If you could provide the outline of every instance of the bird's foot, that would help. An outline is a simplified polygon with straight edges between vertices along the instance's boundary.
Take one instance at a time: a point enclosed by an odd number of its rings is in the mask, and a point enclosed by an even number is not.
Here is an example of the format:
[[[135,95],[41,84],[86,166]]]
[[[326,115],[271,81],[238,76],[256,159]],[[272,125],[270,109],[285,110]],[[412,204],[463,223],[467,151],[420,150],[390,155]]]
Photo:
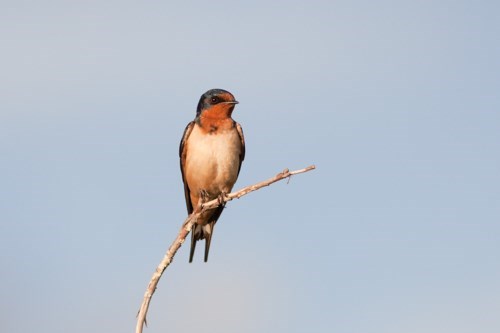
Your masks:
[[[200,190],[200,198],[202,203],[204,203],[208,201],[209,201],[209,193],[205,190]]]
[[[227,202],[228,194],[225,192],[221,192],[218,197],[219,206],[221,206],[225,205],[226,200]]]

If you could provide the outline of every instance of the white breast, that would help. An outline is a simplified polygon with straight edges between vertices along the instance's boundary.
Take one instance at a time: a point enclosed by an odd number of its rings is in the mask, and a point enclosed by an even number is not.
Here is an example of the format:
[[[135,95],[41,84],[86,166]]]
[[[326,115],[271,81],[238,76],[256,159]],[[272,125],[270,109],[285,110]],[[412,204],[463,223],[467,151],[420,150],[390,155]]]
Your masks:
[[[199,126],[195,125],[187,141],[187,152],[185,170],[187,176],[188,185],[191,191],[199,192],[201,190],[207,191],[211,197],[216,197],[222,192],[229,193],[237,179],[239,165],[240,161],[239,158],[241,150],[241,141],[236,128],[214,134],[207,134],[202,132]]]

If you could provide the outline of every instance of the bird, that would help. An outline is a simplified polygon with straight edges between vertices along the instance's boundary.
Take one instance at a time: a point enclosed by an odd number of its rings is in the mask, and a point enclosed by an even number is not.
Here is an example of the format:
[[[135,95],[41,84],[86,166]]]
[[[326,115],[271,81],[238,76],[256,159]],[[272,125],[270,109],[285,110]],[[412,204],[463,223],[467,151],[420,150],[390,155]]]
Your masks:
[[[210,89],[201,96],[197,106],[195,119],[186,126],[180,143],[179,152],[180,164],[186,204],[188,215],[198,206],[200,199],[204,202],[218,198],[221,203],[218,207],[205,211],[193,225],[189,260],[190,264],[193,259],[197,241],[205,239],[205,247],[204,262],[207,262],[211,242],[213,235],[214,227],[224,208],[222,197],[230,193],[238,177],[245,154],[245,141],[241,125],[231,118],[235,105],[239,103],[231,93],[222,89]]]

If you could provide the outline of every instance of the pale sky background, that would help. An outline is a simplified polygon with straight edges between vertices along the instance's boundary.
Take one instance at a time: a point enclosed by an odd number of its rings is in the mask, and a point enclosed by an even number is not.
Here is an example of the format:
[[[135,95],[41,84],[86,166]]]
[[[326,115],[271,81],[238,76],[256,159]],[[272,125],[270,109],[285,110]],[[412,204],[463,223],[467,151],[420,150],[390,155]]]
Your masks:
[[[136,313],[150,277],[186,216],[177,147],[186,124],[194,118],[198,97],[210,88],[228,89],[240,102],[233,115],[244,128],[248,151],[235,189],[269,178],[285,168],[298,169],[314,163],[318,169],[264,189],[229,204],[216,227],[208,264],[199,249],[192,264],[188,264],[189,247],[184,245],[160,282],[150,307],[148,332],[287,332],[385,333],[500,332],[500,1],[223,1],[4,1],[0,2],[0,327],[1,333],[134,332]]]

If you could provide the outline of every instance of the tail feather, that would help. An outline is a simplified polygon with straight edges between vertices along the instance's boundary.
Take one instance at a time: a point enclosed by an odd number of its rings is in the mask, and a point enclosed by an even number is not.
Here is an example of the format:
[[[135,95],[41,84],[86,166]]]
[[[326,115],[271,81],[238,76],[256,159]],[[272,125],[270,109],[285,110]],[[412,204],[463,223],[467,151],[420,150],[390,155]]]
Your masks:
[[[191,263],[193,259],[197,241],[207,238],[206,237],[205,227],[201,226],[202,225],[195,224],[192,229],[191,236],[191,242],[190,255],[189,262]]]
[[[213,225],[216,223],[211,223],[210,230],[211,228],[210,232],[206,232],[205,235],[205,247],[204,262],[207,262],[208,258],[209,251],[212,237],[213,231]]]
[[[212,237],[213,229],[215,221],[204,226],[196,225],[193,227],[191,239],[191,245],[189,261],[191,263],[193,259],[197,241],[205,239],[205,247],[204,262],[207,262]]]
[[[196,243],[199,238],[198,239],[196,235],[197,233],[198,225],[194,225],[192,229],[191,236],[191,243],[190,252],[189,263],[191,263],[192,262],[196,246]]]
[[[223,210],[224,206],[219,206],[211,217],[211,221],[203,226],[198,224],[195,224],[192,229],[191,236],[191,244],[189,262],[191,263],[193,259],[197,241],[205,239],[205,247],[204,262],[207,262],[213,233],[214,227]]]
[[[197,241],[205,239],[205,252],[204,261],[207,262],[210,245],[212,236],[212,232],[214,223],[210,223],[204,226],[196,224],[193,227],[191,237],[191,244],[189,262],[191,263],[193,259]]]

